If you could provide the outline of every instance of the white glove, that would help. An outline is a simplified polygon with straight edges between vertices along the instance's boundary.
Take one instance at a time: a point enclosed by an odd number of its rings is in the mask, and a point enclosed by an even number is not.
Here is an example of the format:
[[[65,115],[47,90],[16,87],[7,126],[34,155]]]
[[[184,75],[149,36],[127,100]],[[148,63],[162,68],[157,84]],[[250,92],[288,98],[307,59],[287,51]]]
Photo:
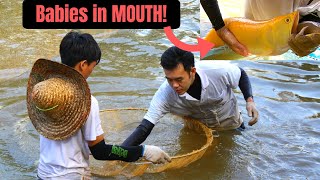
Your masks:
[[[143,148],[144,149],[143,153],[143,157],[145,157],[145,159],[154,163],[162,163],[171,162],[171,159],[167,153],[166,153],[158,147],[156,146],[148,145],[144,145]]]
[[[258,121],[259,114],[257,108],[256,110],[255,103],[253,102],[246,102],[246,107],[248,114],[249,117],[253,117],[252,118],[248,123],[248,125],[252,126],[253,125]]]

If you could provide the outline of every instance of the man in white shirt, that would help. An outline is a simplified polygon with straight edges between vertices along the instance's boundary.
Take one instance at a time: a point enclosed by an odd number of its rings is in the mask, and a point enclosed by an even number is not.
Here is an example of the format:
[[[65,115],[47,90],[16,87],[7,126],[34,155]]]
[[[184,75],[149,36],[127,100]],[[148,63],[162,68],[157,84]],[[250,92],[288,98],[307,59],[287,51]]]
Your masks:
[[[152,100],[147,113],[141,123],[131,135],[126,139],[122,145],[137,145],[143,142],[150,133],[154,126],[159,120],[163,116],[167,113],[172,113],[183,116],[187,116],[198,120],[212,129],[220,130],[235,129],[240,127],[243,129],[245,128],[239,111],[236,98],[232,90],[239,86],[245,98],[248,114],[253,117],[249,122],[250,127],[258,121],[258,112],[255,106],[253,99],[250,81],[244,70],[236,66],[222,62],[202,61],[194,63],[194,55],[190,52],[182,50],[174,46],[166,50],[161,57],[161,62],[167,81],[162,84],[155,94]]]

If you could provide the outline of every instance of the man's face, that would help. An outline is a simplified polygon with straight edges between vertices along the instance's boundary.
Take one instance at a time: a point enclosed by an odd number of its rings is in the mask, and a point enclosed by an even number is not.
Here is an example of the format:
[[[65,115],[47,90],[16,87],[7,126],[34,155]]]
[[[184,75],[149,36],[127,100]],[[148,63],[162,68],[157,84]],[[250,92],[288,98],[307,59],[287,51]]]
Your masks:
[[[180,62],[177,67],[175,69],[169,70],[164,69],[165,76],[168,82],[173,89],[180,95],[184,94],[189,88],[193,82],[195,77],[196,69],[193,67],[192,67],[190,72],[185,71],[185,70],[182,64]]]

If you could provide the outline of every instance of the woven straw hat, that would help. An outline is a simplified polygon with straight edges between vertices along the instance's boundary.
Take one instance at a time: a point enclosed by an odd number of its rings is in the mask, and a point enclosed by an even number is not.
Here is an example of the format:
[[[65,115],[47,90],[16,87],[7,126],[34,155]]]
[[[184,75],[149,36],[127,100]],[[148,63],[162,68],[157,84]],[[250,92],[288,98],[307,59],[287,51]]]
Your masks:
[[[85,78],[78,72],[74,69],[63,64],[48,60],[42,59],[38,59],[34,64],[29,77],[27,88],[27,107],[29,116],[34,127],[40,134],[49,139],[56,140],[62,140],[71,136],[85,123],[90,112],[91,102],[91,97],[90,90]]]

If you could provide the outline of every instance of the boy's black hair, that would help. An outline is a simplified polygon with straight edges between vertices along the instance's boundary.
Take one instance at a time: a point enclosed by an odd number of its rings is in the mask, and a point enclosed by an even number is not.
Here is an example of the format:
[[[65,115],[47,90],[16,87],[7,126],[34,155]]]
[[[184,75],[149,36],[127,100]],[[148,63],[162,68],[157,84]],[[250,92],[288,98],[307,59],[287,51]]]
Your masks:
[[[194,56],[192,52],[186,51],[180,49],[175,46],[169,48],[162,54],[161,59],[161,63],[160,63],[163,68],[167,70],[171,70],[177,67],[180,62],[183,66],[185,70],[185,71],[190,72],[192,67],[194,67]]]
[[[85,33],[81,33],[72,31],[68,33],[67,33],[60,43],[60,55],[62,63],[71,67],[75,67],[76,64],[84,60],[87,60],[88,64],[92,63],[93,61],[97,61],[97,65],[98,64],[101,58],[101,51],[99,46],[92,36],[92,35]]]

